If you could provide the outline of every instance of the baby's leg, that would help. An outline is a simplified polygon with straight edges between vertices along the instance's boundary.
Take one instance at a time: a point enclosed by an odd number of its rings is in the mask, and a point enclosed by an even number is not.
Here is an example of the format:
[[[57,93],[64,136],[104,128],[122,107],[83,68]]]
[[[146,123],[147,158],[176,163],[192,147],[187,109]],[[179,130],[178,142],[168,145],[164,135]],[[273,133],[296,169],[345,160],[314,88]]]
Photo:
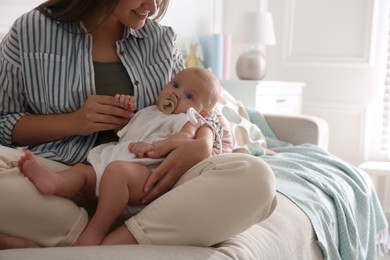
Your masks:
[[[126,205],[140,205],[141,200],[145,194],[143,190],[148,177],[149,177],[151,172],[146,166],[134,163],[123,161],[114,161],[107,166],[104,172],[100,183],[99,192],[99,199],[97,209],[93,217],[84,231],[80,236],[77,245],[95,245],[100,244],[108,232],[111,226],[120,214]]]
[[[83,191],[87,196],[91,196],[94,191],[96,177],[93,168],[87,165],[79,164],[64,170],[56,172],[52,171],[39,161],[35,155],[29,151],[26,151],[24,155],[18,160],[18,166],[20,170],[25,176],[29,178],[32,182],[42,194],[50,195],[54,194],[67,197],[74,197],[78,192]]]

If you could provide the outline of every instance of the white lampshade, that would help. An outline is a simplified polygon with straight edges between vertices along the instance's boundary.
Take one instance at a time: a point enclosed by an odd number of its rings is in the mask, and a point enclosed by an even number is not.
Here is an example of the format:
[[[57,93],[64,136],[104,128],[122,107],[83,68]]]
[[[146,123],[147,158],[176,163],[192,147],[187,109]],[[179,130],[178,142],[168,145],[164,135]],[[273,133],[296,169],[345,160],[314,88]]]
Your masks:
[[[234,34],[234,41],[239,42],[247,43],[251,44],[251,48],[239,57],[236,64],[236,73],[239,78],[245,80],[260,80],[264,78],[266,74],[266,64],[265,57],[259,45],[273,45],[276,43],[272,18],[272,14],[269,12],[246,12],[241,14],[240,14],[236,22]]]
[[[273,22],[272,18],[272,14],[269,12],[244,12],[238,16],[238,18],[236,21],[234,36],[237,41],[254,44],[275,45],[275,39]]]

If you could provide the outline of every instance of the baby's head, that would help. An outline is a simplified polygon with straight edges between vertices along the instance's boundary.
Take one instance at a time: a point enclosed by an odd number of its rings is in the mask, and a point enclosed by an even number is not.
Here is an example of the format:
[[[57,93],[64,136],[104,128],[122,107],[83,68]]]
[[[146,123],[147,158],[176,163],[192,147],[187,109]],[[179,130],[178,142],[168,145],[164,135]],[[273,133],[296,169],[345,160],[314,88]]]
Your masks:
[[[216,77],[211,71],[203,68],[191,67],[182,70],[163,88],[158,97],[157,104],[161,111],[168,114],[172,113],[176,114],[181,113],[187,113],[188,108],[192,107],[204,117],[208,116],[209,112],[216,104],[221,94],[221,86],[218,79]],[[174,105],[175,99],[177,100],[177,106]]]

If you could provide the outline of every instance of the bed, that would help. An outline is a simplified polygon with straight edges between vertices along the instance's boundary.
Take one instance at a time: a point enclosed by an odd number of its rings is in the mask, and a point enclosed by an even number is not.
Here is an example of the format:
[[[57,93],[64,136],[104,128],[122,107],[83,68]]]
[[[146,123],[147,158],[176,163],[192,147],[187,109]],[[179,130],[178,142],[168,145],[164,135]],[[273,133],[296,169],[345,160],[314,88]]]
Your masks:
[[[390,248],[387,223],[370,180],[365,173],[327,152],[328,129],[326,123],[319,118],[308,116],[287,116],[265,115],[251,108],[245,108],[249,121],[260,129],[268,149],[277,152],[273,155],[261,154],[257,155],[267,162],[275,172],[278,204],[273,214],[266,220],[253,226],[244,232],[212,247],[205,248],[186,246],[149,246],[129,245],[107,246],[0,250],[0,259],[28,259],[32,260],[53,259],[81,259],[85,260],[100,259],[154,259],[165,260],[170,259],[253,260],[284,260],[321,259],[338,260],[375,259],[376,253],[384,253]]]

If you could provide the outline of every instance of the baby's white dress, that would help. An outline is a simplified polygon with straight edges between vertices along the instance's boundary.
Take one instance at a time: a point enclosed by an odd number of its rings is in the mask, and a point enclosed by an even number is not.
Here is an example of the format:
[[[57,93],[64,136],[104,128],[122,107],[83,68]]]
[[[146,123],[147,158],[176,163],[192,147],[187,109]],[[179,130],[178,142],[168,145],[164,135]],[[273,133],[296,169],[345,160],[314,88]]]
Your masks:
[[[134,154],[128,151],[128,147],[131,142],[141,141],[151,143],[168,138],[170,136],[179,132],[184,125],[188,122],[187,114],[185,113],[168,115],[163,113],[154,105],[145,108],[137,112],[127,125],[118,132],[119,141],[102,144],[92,149],[88,155],[87,160],[93,167],[96,173],[96,194],[98,197],[99,184],[104,170],[109,163],[115,160],[122,160],[140,163],[152,168],[155,168],[157,164],[161,162],[164,158],[159,158],[155,159],[151,158],[136,158]]]

